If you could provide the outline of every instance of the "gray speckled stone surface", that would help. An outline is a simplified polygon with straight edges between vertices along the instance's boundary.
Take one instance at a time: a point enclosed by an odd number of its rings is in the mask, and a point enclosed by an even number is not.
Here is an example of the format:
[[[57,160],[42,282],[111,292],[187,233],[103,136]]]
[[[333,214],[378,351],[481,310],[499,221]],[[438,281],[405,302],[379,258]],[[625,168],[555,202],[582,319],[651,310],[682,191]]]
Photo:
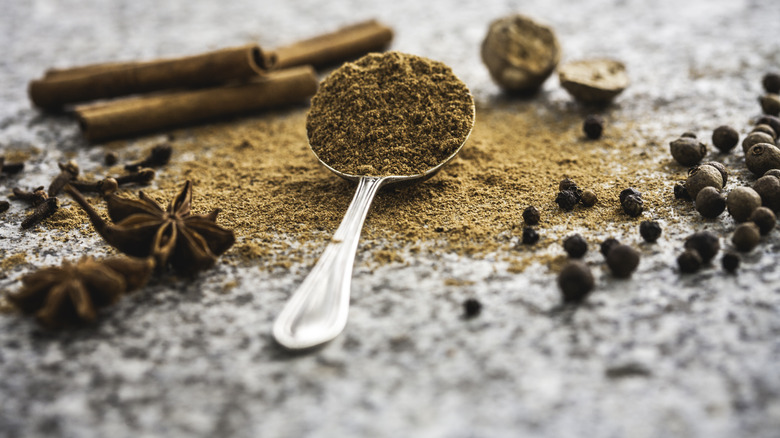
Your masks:
[[[679,277],[672,261],[690,229],[712,228],[725,238],[735,225],[728,217],[708,226],[689,211],[655,205],[654,215],[677,218],[657,246],[640,245],[637,233],[617,236],[643,249],[643,260],[632,280],[616,280],[606,272],[594,250],[586,258],[597,276],[597,292],[577,312],[555,312],[559,300],[553,273],[536,264],[521,274],[510,273],[499,255],[475,260],[451,254],[405,256],[412,263],[375,266],[364,253],[357,256],[350,321],[344,334],[324,348],[304,354],[289,354],[275,345],[270,336],[271,322],[319,254],[285,271],[223,264],[189,282],[160,279],[110,310],[95,328],[52,335],[16,315],[0,315],[0,436],[237,436],[241,437],[364,436],[487,437],[545,436],[660,437],[777,437],[780,433],[780,273],[777,263],[778,231],[746,258],[739,276],[727,276],[714,267],[694,276]],[[5,148],[41,150],[22,176],[0,182],[4,194],[14,185],[47,185],[58,159],[74,155],[86,170],[98,167],[103,150],[86,147],[73,120],[31,110],[25,94],[27,81],[53,66],[187,54],[253,41],[272,47],[374,16],[396,28],[395,49],[431,57],[449,63],[486,106],[499,94],[478,58],[478,46],[491,19],[517,10],[554,25],[563,47],[563,61],[605,54],[626,61],[633,83],[610,111],[636,126],[641,148],[658,164],[667,161],[667,138],[693,128],[704,138],[719,124],[731,124],[744,133],[759,110],[760,78],[766,71],[780,69],[780,7],[776,1],[591,1],[474,2],[398,0],[391,2],[126,1],[4,1],[0,18],[0,145]],[[65,245],[45,232],[20,232],[18,225],[25,213],[16,203],[0,220],[0,255],[28,252],[27,262],[3,273],[0,288],[18,288],[18,277],[38,266],[60,263],[63,254],[106,253],[101,242],[73,231]],[[575,108],[553,77],[537,99],[539,107],[559,112]],[[485,305],[482,316],[467,322],[460,317],[462,300],[476,295]],[[739,171],[730,188],[751,179]],[[741,159],[735,153],[725,163],[741,168]],[[539,253],[561,253],[560,246],[552,245]],[[445,285],[447,279],[457,279],[463,286]]]

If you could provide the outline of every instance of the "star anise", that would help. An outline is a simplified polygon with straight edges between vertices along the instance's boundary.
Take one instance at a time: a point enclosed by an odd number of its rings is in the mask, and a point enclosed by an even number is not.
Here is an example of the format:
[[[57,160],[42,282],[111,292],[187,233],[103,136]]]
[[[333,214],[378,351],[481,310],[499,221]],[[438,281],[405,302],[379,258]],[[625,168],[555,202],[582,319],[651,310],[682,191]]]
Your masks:
[[[49,327],[58,327],[75,324],[79,321],[94,322],[97,309],[113,304],[125,293],[137,289],[146,283],[154,268],[153,260],[121,257],[98,260],[88,257],[84,257],[76,263],[65,261],[61,266],[43,268],[22,278],[22,288],[16,292],[8,295],[8,300],[25,313],[35,315],[40,323]]]
[[[87,213],[97,232],[111,245],[127,255],[142,257],[152,256],[160,269],[170,264],[177,271],[190,274],[211,267],[219,256],[232,246],[235,241],[234,233],[215,224],[219,209],[207,215],[190,215],[192,196],[192,183],[187,181],[179,194],[169,204],[167,209],[163,209],[157,202],[147,196],[143,192],[139,192],[139,200],[133,200],[113,195],[106,197],[108,213],[114,224],[109,224],[104,221],[78,191],[71,187],[66,189]]]

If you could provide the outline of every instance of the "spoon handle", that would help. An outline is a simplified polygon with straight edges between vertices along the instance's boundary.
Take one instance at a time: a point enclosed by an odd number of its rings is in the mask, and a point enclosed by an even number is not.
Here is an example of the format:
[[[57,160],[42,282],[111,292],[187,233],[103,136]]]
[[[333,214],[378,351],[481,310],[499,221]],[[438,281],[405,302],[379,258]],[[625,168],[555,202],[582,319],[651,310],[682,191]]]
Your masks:
[[[349,304],[352,270],[358,242],[363,224],[376,193],[387,182],[389,178],[375,177],[361,177],[354,196],[340,225],[317,263],[287,303],[274,323],[273,334],[278,343],[290,349],[305,349],[332,340],[343,330],[346,324]]]

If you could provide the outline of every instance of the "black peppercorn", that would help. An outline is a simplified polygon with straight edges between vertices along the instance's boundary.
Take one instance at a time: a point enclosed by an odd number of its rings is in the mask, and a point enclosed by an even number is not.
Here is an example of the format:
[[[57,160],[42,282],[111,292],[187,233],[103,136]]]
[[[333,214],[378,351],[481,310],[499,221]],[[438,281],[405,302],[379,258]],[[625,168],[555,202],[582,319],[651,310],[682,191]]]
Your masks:
[[[731,252],[727,252],[729,253],[724,254],[721,260],[721,264],[724,270],[730,273],[735,273],[738,268],[740,264],[740,257],[736,254]]]
[[[708,186],[699,191],[695,203],[695,208],[703,217],[711,219],[720,215],[726,208],[726,199],[713,187]]]
[[[737,250],[744,252],[748,252],[757,246],[760,240],[760,232],[758,226],[751,222],[746,222],[738,225],[732,236],[732,242]]]
[[[615,277],[622,278],[628,278],[636,269],[640,260],[640,255],[638,251],[627,245],[619,244],[610,250],[606,260],[608,266]]]
[[[722,153],[727,153],[733,149],[737,144],[739,140],[739,133],[733,128],[726,125],[721,125],[713,131],[712,138],[713,145]]]
[[[757,225],[761,235],[767,235],[775,226],[777,221],[777,217],[771,209],[762,206],[753,211],[748,220]]]
[[[563,247],[569,256],[573,258],[580,258],[584,256],[588,249],[587,243],[583,237],[579,234],[575,234],[565,238],[563,242]]]
[[[4,201],[0,201],[0,213],[7,211],[10,207],[10,205],[8,201],[2,200]]]
[[[540,221],[540,213],[537,208],[533,206],[529,206],[523,211],[522,216],[525,224],[529,226],[533,225],[537,225]]]
[[[583,130],[588,138],[595,140],[600,138],[602,134],[604,126],[604,120],[600,116],[594,115],[588,115],[583,124]]]
[[[597,203],[598,199],[596,193],[589,189],[583,191],[580,200],[582,204],[586,207],[591,207]]]
[[[708,263],[713,259],[720,249],[720,245],[718,237],[710,231],[702,231],[693,234],[687,238],[684,247],[688,249],[696,251],[700,256],[703,263]]]
[[[780,179],[771,174],[766,174],[760,178],[753,184],[753,188],[759,195],[761,197],[762,205],[767,207],[776,212],[780,211]]]
[[[620,244],[620,243],[617,239],[613,238],[609,238],[607,239],[601,243],[600,247],[600,251],[604,257],[607,257],[610,251],[616,246]]]
[[[662,233],[662,229],[659,223],[655,221],[644,221],[640,223],[639,229],[641,237],[648,243],[652,243],[656,242]]]
[[[780,74],[773,72],[769,72],[763,76],[762,80],[762,84],[766,92],[776,94],[780,93]]]
[[[481,313],[482,307],[481,302],[474,298],[469,298],[463,302],[464,316],[467,319],[476,317]]]
[[[643,210],[643,201],[641,197],[633,195],[629,196],[621,203],[623,209],[626,214],[632,217],[637,217],[642,214]]]
[[[684,183],[676,183],[674,187],[673,186],[674,195],[675,199],[690,200],[691,200],[691,198],[687,191],[687,190]]]
[[[566,211],[571,211],[575,207],[579,200],[575,192],[568,190],[563,190],[558,193],[555,200],[556,204],[562,209]]]
[[[759,98],[759,102],[761,106],[763,113],[768,115],[777,116],[780,114],[780,96],[776,94],[769,93]]]
[[[630,187],[621,191],[619,195],[619,200],[622,204],[628,196],[632,195],[640,197],[642,196],[641,192],[640,192],[634,188]]]
[[[674,159],[680,164],[684,166],[692,166],[699,163],[703,159],[706,154],[706,146],[694,138],[688,137],[682,137],[671,142],[670,143],[670,151]]]
[[[561,290],[564,303],[572,303],[579,302],[585,299],[595,285],[595,280],[588,266],[579,261],[570,261],[560,272],[558,278],[558,284]]]
[[[737,222],[743,222],[747,220],[755,209],[759,208],[762,204],[762,200],[759,194],[753,189],[749,187],[738,187],[729,192],[726,202],[729,213],[734,219]]]
[[[540,238],[538,232],[534,229],[530,227],[524,227],[522,234],[522,243],[528,245],[532,245],[538,242]]]
[[[682,273],[693,273],[697,271],[702,267],[703,261],[699,253],[695,250],[688,249],[681,254],[677,259],[677,263],[679,268]]]
[[[579,202],[582,192],[582,191],[577,185],[574,181],[568,178],[565,178],[559,182],[559,191],[571,191],[576,197]]]

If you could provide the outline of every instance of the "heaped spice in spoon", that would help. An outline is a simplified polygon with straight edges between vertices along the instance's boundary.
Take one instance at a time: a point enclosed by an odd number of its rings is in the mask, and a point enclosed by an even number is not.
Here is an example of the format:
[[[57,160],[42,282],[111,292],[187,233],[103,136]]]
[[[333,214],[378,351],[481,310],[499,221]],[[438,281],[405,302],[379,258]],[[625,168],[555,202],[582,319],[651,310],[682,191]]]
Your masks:
[[[447,65],[421,57],[395,52],[381,54],[370,54],[352,63],[346,63],[321,82],[320,89],[313,99],[306,125],[311,147],[319,159],[334,169],[345,174],[375,176],[402,175],[419,175],[439,165],[457,151],[470,132],[474,115],[474,108],[469,91]]]

